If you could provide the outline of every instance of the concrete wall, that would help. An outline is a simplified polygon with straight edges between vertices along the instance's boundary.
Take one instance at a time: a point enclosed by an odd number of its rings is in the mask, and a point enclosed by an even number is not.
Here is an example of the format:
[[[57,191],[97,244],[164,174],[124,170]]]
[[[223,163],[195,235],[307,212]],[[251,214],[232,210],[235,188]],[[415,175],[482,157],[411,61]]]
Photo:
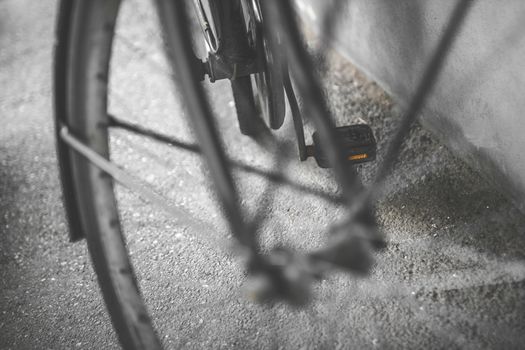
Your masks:
[[[440,78],[420,118],[422,124],[433,132],[445,143],[513,197],[521,209],[525,208],[525,0],[477,0],[472,7]],[[335,43],[336,48],[404,105],[412,95],[425,63],[436,44],[456,1],[445,0],[350,0],[343,14]],[[305,21],[315,28],[321,18],[324,7],[333,1],[321,0],[298,0],[298,6]]]

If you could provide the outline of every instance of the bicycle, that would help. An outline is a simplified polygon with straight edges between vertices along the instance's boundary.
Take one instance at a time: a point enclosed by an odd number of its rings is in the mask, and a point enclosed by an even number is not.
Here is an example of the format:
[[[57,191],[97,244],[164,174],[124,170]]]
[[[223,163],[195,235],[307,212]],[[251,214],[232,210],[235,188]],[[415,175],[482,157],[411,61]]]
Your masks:
[[[120,342],[125,349],[160,348],[161,344],[145,306],[127,251],[113,181],[118,181],[181,220],[186,213],[110,162],[110,127],[125,130],[201,155],[209,168],[217,200],[228,223],[228,227],[247,262],[247,273],[254,281],[250,296],[259,301],[283,300],[293,305],[304,306],[310,299],[310,284],[335,268],[362,274],[371,269],[373,251],[384,247],[385,241],[376,223],[372,209],[380,187],[393,165],[402,142],[431,88],[470,2],[465,0],[459,2],[434,57],[421,81],[420,88],[388,150],[373,187],[366,190],[359,181],[354,165],[375,159],[375,141],[371,130],[366,124],[335,128],[314,65],[303,43],[290,1],[260,1],[256,0],[208,1],[194,0],[193,4],[202,32],[200,37],[191,36],[187,5],[182,1],[157,0],[156,4],[171,65],[176,76],[198,143],[191,144],[110,115],[108,111],[108,96],[112,47],[120,4],[119,0],[73,1],[64,0],[60,3],[55,60],[55,109],[57,148],[65,205],[72,241],[86,239],[107,307]],[[241,203],[232,167],[322,198],[345,209],[343,219],[331,227],[327,246],[305,255],[296,254],[290,249],[278,246],[271,249],[263,248],[259,236],[267,216],[259,209],[250,220]],[[210,81],[230,80],[240,132],[277,155],[275,162],[278,171],[286,160],[278,154],[284,143],[275,138],[269,129],[278,130],[285,121],[285,95],[290,106],[300,161],[313,156],[320,167],[332,167],[339,189],[337,194],[309,188],[286,177],[277,171],[268,171],[231,159],[226,155],[209,102],[201,85],[206,75]],[[306,147],[302,114],[306,114],[315,126],[312,145]],[[195,55],[192,40],[205,43],[208,55],[205,62]],[[211,229],[201,222],[188,219],[188,223],[203,232]],[[262,193],[271,199],[276,191],[269,186]],[[303,99],[303,109],[298,106],[295,89]],[[331,29],[327,23],[324,34],[329,38]]]

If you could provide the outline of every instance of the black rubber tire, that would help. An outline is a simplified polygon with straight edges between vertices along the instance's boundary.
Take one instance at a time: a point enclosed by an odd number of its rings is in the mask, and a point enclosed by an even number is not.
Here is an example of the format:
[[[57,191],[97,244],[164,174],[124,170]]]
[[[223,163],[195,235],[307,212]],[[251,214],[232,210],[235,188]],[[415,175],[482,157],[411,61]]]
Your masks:
[[[87,241],[89,251],[108,311],[120,342],[125,349],[160,349],[161,346],[145,307],[130,263],[120,225],[112,178],[97,168],[70,149],[68,161],[63,162],[63,156],[59,157],[62,174],[71,178],[62,178],[63,182],[70,183],[74,194],[70,199],[75,201],[74,206]],[[62,0],[61,12],[59,16],[62,20],[58,41],[56,57],[63,57],[65,66],[56,68],[62,81],[57,81],[55,93],[63,95],[55,98],[63,105],[55,107],[67,115],[56,115],[56,119],[66,123],[70,131],[96,152],[108,158],[109,154],[107,127],[107,86],[113,33],[120,2],[116,0]],[[64,35],[64,29],[68,34]]]
[[[257,60],[263,71],[261,72],[231,80],[231,84],[233,93],[240,130],[242,134],[257,137],[266,129],[265,123],[273,129],[279,129],[283,124],[285,116],[285,108],[284,89],[282,79],[282,69],[279,64],[282,60],[275,60],[273,65],[266,61],[266,53],[263,47],[265,44],[263,37],[263,29],[261,23],[250,29],[255,37],[251,37],[253,44],[252,50],[257,49]],[[237,9],[241,12],[231,20],[236,22],[231,24],[233,29],[227,28],[238,32],[247,30],[249,23],[238,23],[238,20],[244,17],[241,5],[245,6],[248,18],[243,21],[255,23],[255,15],[251,4],[240,5],[240,1]],[[247,37],[245,45],[250,45]]]
[[[230,80],[235,105],[239,128],[242,134],[256,138],[261,134],[262,130],[261,126],[264,126],[260,113],[256,106],[253,89],[250,76],[243,76]],[[247,33],[247,21],[244,17],[243,5],[241,0],[232,1],[225,14],[225,20],[228,23],[223,23],[222,33],[227,36],[228,40],[225,44],[236,48],[235,53],[243,52],[246,56],[250,56],[253,49],[250,46],[249,39],[245,33]]]
[[[239,126],[240,131],[244,135],[252,136],[256,134],[256,130],[254,128],[253,118],[256,117],[257,112],[255,107],[251,82],[249,77],[242,77],[230,81],[232,89]]]
[[[275,130],[280,129],[284,122],[286,109],[283,79],[283,69],[282,65],[283,59],[273,56],[277,54],[281,54],[284,49],[271,51],[269,47],[278,46],[279,38],[275,28],[270,28],[264,25],[264,23],[255,22],[255,26],[253,29],[255,37],[251,39],[257,43],[257,53],[262,71],[252,76],[252,89],[261,118],[266,121],[271,128]],[[258,0],[253,3],[257,6],[263,21],[266,15],[264,12],[264,6],[261,7]]]
[[[256,137],[262,133],[264,129],[266,129],[264,124],[255,105],[254,96],[251,79],[248,75],[231,81],[231,85],[234,99],[239,128],[242,134],[247,136]]]

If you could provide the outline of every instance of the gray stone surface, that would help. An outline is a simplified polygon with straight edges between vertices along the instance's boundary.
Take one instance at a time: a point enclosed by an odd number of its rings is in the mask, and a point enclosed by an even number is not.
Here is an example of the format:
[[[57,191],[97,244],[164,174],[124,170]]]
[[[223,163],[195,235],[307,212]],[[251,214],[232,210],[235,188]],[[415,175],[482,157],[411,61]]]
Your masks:
[[[522,348],[525,343],[525,235],[525,220],[503,196],[421,127],[415,126],[402,152],[401,159],[378,206],[378,216],[390,242],[388,249],[377,256],[377,265],[370,277],[358,279],[338,273],[315,286],[315,301],[307,308],[298,310],[282,305],[263,307],[248,302],[241,291],[245,279],[239,262],[204,237],[226,237],[224,226],[210,197],[198,158],[124,133],[112,134],[112,147],[116,161],[151,183],[197,219],[209,224],[213,232],[195,232],[195,228],[183,226],[119,187],[118,193],[127,238],[142,290],[166,348],[476,348]],[[0,233],[0,349],[110,349],[119,347],[103,303],[84,242],[73,244],[67,243],[67,229],[62,208],[53,139],[50,72],[56,2],[52,1],[2,0],[0,4]],[[185,113],[173,95],[153,15],[147,1],[125,1],[116,42],[113,68],[110,111],[117,115],[186,139],[192,139],[184,120]],[[237,175],[246,208],[267,207],[270,215],[262,237],[268,247],[281,241],[304,250],[318,245],[323,239],[323,231],[341,212],[317,198],[279,188],[273,208],[260,197],[266,183],[259,178]],[[361,119],[371,124],[379,141],[380,156],[399,119],[398,108],[384,92],[335,54],[330,57],[331,68],[326,75],[326,92],[340,125]],[[228,82],[221,82],[208,86],[221,132],[232,157],[263,168],[271,165],[272,156],[238,133]],[[302,163],[294,160],[284,171],[297,180],[329,191],[335,187],[330,172],[317,168],[312,160]],[[363,166],[359,172],[368,183],[376,171],[376,164]],[[276,137],[290,139],[290,121]]]

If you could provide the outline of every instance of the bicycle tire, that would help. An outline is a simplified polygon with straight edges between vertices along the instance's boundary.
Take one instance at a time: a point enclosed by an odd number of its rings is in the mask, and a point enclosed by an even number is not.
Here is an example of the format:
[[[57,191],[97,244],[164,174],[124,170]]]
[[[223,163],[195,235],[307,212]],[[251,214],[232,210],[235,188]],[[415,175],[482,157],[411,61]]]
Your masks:
[[[232,22],[228,30],[247,34],[251,38],[245,37],[243,45],[250,46],[255,54],[260,71],[249,76],[244,76],[231,80],[231,82],[238,120],[241,133],[255,137],[260,134],[264,123],[272,129],[277,130],[283,125],[286,109],[284,94],[284,86],[282,80],[283,70],[281,66],[281,60],[275,60],[268,56],[268,45],[265,39],[267,33],[263,33],[262,23],[257,23],[254,6],[258,6],[260,12],[261,10],[256,1],[250,4],[240,0],[234,10],[241,12],[237,15],[228,19]],[[230,35],[230,41],[235,36]]]
[[[264,131],[264,119],[271,128],[277,129],[283,124],[285,111],[283,87],[272,89],[272,85],[266,86],[264,92],[256,82],[270,80],[275,81],[281,76],[281,71],[270,76],[265,58],[261,56],[260,48],[262,32],[259,27],[250,29],[250,24],[255,22],[255,16],[251,4],[244,3],[240,0],[237,0],[228,5],[228,10],[224,12],[225,17],[221,32],[227,37],[223,41],[223,45],[245,48],[240,52],[249,53],[254,52],[259,66],[263,71],[247,76],[235,77],[230,80],[239,128],[242,134],[256,138]],[[250,35],[258,35],[258,37],[247,38]],[[253,81],[251,76],[259,78]],[[239,49],[235,50],[237,55]],[[233,41],[238,41],[234,45]]]
[[[256,137],[261,131],[261,125],[255,104],[251,80],[249,76],[246,76],[231,80],[232,91],[235,105],[236,113],[240,131],[243,135]]]
[[[242,76],[230,80],[235,106],[236,113],[239,125],[239,129],[243,135],[251,136],[256,138],[261,132],[261,124],[260,116],[256,107],[253,88],[251,82],[250,76]],[[239,40],[241,43],[237,42],[235,46],[245,47],[245,51],[250,52],[250,44],[246,35],[247,31],[243,13],[243,9],[241,4],[241,0],[237,0],[236,2],[232,2],[230,10],[226,19],[229,23],[223,23],[224,28],[222,32],[227,32],[229,41]]]
[[[74,193],[73,199],[88,246],[91,257],[104,299],[120,342],[125,349],[160,349],[161,347],[143,303],[126,248],[120,225],[112,178],[70,149],[67,162],[61,160],[62,182],[71,182]],[[113,33],[120,1],[116,0],[96,0],[92,1],[62,0],[60,18],[68,18],[68,25],[60,27],[70,35],[58,35],[57,56],[65,57],[65,65],[57,68],[55,79],[61,78],[65,83],[64,89],[56,90],[54,94],[66,94],[59,99],[63,102],[57,109],[66,109],[66,117],[59,122],[65,122],[73,134],[98,153],[108,158],[109,154],[107,134],[102,127],[107,124],[106,99],[107,78]],[[94,92],[99,98],[86,101],[86,91]],[[64,174],[69,174],[72,178],[66,178]]]
[[[259,65],[262,71],[252,76],[252,90],[254,93],[255,103],[261,116],[273,130],[279,130],[284,123],[286,108],[284,92],[282,57],[271,57],[276,54],[281,54],[281,50],[270,50],[272,45],[277,46],[277,42],[279,41],[278,34],[274,32],[276,28],[263,27],[262,21],[265,16],[264,11],[264,6],[260,5],[259,1],[253,1],[253,6],[258,7],[251,10],[259,12],[261,22],[254,20],[252,31],[252,40],[256,46]],[[257,18],[256,14],[252,14],[253,18]]]

